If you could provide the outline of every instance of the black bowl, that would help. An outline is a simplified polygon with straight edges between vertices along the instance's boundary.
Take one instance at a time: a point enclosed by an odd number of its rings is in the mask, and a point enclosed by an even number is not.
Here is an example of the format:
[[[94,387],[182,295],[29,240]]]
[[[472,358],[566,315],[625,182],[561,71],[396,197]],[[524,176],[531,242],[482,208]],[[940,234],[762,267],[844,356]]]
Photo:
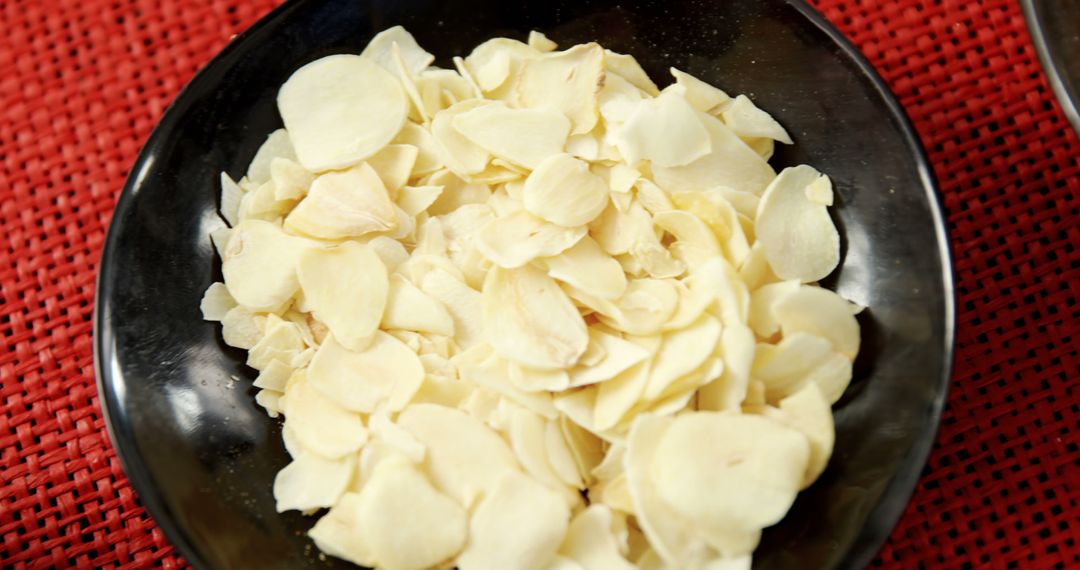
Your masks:
[[[856,364],[856,378],[835,411],[838,431],[835,454],[823,478],[800,496],[786,520],[767,531],[756,556],[757,568],[860,568],[871,559],[904,508],[934,439],[950,373],[954,318],[947,241],[930,168],[904,113],[871,67],[823,18],[801,2],[776,0],[553,1],[297,0],[282,6],[235,40],[189,84],[160,122],[134,166],[119,201],[105,247],[97,291],[95,351],[101,394],[115,448],[144,505],[187,560],[203,568],[251,568],[348,567],[335,559],[321,560],[303,533],[313,522],[294,513],[276,514],[270,489],[275,473],[287,463],[278,424],[253,403],[252,372],[243,365],[244,354],[222,344],[219,325],[201,321],[199,303],[203,290],[221,274],[207,234],[222,224],[215,213],[219,171],[226,170],[237,178],[267,134],[281,125],[274,101],[278,87],[301,64],[334,52],[358,52],[376,31],[401,23],[447,67],[451,58],[494,36],[520,37],[538,28],[563,45],[595,40],[614,50],[634,54],[653,77],[666,82],[668,66],[676,66],[732,92],[748,94],[786,126],[798,144],[779,149],[773,165],[811,164],[833,177],[839,200],[834,214],[845,240],[843,265],[825,284],[868,308],[860,317],[865,347]]]

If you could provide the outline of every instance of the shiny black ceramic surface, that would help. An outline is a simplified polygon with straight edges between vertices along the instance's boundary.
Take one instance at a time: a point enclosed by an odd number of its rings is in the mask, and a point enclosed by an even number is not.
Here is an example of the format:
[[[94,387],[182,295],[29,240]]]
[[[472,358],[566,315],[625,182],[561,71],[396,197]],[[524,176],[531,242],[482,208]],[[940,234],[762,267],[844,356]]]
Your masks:
[[[523,38],[529,29],[539,29],[564,46],[595,39],[611,49],[635,55],[653,77],[666,84],[668,66],[676,66],[734,93],[746,93],[787,127],[798,144],[780,149],[772,162],[779,167],[807,162],[832,176],[839,199],[833,213],[844,237],[844,262],[825,284],[868,308],[860,317],[865,341],[853,383],[837,407],[838,436],[834,458],[824,476],[799,498],[788,518],[767,532],[756,556],[758,568],[851,568],[863,566],[874,554],[904,507],[934,438],[949,375],[953,334],[952,293],[946,239],[929,167],[903,113],[869,66],[823,19],[801,3],[780,0],[546,1],[298,0],[284,5],[232,43],[192,81],[162,119],[133,168],[116,210],[103,258],[97,294],[95,347],[102,401],[121,460],[142,501],[183,555],[198,568],[268,568],[347,567],[334,559],[321,561],[303,534],[312,522],[294,513],[276,514],[270,490],[274,474],[287,463],[278,425],[253,403],[252,371],[243,366],[244,354],[221,343],[219,326],[200,320],[199,303],[203,290],[221,274],[207,234],[222,224],[215,214],[218,173],[226,169],[237,179],[266,135],[281,124],[274,103],[277,88],[298,66],[326,54],[359,51],[376,31],[403,23],[445,65],[483,40],[500,35]]]

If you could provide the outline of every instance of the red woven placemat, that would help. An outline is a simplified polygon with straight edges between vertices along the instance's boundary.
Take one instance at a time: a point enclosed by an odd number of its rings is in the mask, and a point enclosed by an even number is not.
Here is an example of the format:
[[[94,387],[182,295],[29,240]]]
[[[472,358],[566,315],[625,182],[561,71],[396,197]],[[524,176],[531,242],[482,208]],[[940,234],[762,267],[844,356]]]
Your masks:
[[[1015,0],[925,1],[818,0],[814,4],[859,46],[891,86],[914,121],[940,180],[955,252],[959,314],[958,349],[952,389],[937,444],[914,497],[874,566],[888,568],[1080,568],[1080,362],[1076,324],[1080,315],[1080,144],[1049,91]],[[184,565],[138,502],[108,442],[92,376],[91,323],[94,279],[106,227],[127,170],[155,122],[186,81],[233,36],[275,5],[275,0],[0,0],[0,332],[0,529],[0,567],[174,567]]]

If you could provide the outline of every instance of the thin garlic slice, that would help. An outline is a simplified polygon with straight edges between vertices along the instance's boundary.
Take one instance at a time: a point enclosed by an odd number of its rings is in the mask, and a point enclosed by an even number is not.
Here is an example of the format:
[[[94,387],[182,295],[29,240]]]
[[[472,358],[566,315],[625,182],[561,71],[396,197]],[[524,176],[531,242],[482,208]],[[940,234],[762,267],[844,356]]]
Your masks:
[[[395,274],[390,277],[386,309],[382,317],[382,326],[386,328],[412,330],[448,336],[454,336],[454,325],[452,317],[442,304],[425,293],[399,274]]]
[[[809,456],[809,444],[804,435],[764,417],[717,412],[697,412],[676,417],[657,443],[652,460],[652,470],[657,492],[663,501],[682,516],[707,529],[725,529],[755,531],[778,522],[789,509],[802,482]],[[709,454],[699,453],[701,442],[711,442]]]
[[[224,282],[234,300],[241,305],[255,311],[272,311],[278,309],[295,294],[299,286],[296,271],[297,264],[305,251],[318,247],[310,241],[286,234],[275,224],[258,220],[245,220],[237,225],[232,231],[225,249],[222,264]]]
[[[797,167],[785,169],[768,187],[761,199],[755,221],[755,232],[771,268],[782,279],[797,279],[805,283],[819,280],[831,273],[839,263],[840,255],[839,235],[824,205],[808,200],[805,189],[823,176],[811,167],[803,165]]]
[[[563,369],[573,366],[585,351],[589,340],[585,324],[574,306],[554,281],[540,270],[528,266],[510,270],[494,267],[488,274],[483,291],[483,311],[485,339],[501,356],[525,366],[541,369]]]
[[[513,568],[523,570],[544,570],[554,557],[568,526],[569,510],[556,493],[520,472],[506,471],[477,506],[470,521],[468,542],[456,563],[461,570],[483,570],[499,568]]]
[[[288,424],[304,450],[308,450],[328,459],[339,458],[358,451],[367,441],[368,433],[363,424],[360,416],[341,407],[337,403],[323,395],[310,384],[305,371],[296,371],[290,381],[281,400],[282,410],[287,417]]]
[[[461,411],[432,404],[415,404],[406,408],[398,417],[397,424],[408,431],[428,449],[425,469],[436,486],[466,508],[472,506],[480,496],[494,487],[506,472],[518,470],[516,459],[507,445],[495,432],[475,418]]]
[[[614,135],[617,146],[628,164],[632,166],[643,160],[650,161],[654,166],[669,167],[684,166],[708,154],[711,150],[710,137],[697,113],[683,97],[671,91],[666,91],[656,98],[641,100]]]
[[[587,230],[583,226],[567,227],[549,223],[525,211],[521,210],[510,215],[492,220],[478,230],[473,236],[474,245],[481,254],[497,266],[509,269],[520,267],[539,257],[548,257],[557,255],[570,248],[583,238]]]
[[[325,340],[312,359],[308,374],[310,384],[320,392],[343,408],[357,412],[368,413],[381,409],[391,412],[401,411],[412,398],[421,385],[425,373],[416,353],[399,340],[381,331],[376,333],[368,346],[359,351],[350,350],[340,345],[332,335]]]
[[[333,249],[311,249],[300,256],[296,271],[307,306],[315,317],[325,324],[338,340],[345,346],[352,349],[361,349],[377,329],[382,318],[386,304],[389,286],[386,268],[375,250],[368,245],[355,242],[347,242]]]
[[[555,224],[570,227],[581,226],[590,222],[603,211],[608,202],[609,188],[603,179],[590,172],[588,164],[567,154],[555,154],[542,161],[525,181],[523,196],[525,209],[537,216]]]
[[[279,91],[277,99],[278,107],[300,162],[308,171],[317,172],[351,166],[374,154],[393,139],[405,123],[409,104],[408,99],[397,78],[378,64],[361,56],[340,54],[321,58],[302,67],[292,74]]]
[[[453,127],[468,139],[494,156],[529,169],[534,169],[549,156],[563,152],[571,122],[562,114],[554,111],[534,109],[512,109],[499,102],[477,107],[457,115],[452,120]]]
[[[519,104],[527,108],[552,109],[561,112],[569,118],[572,124],[571,135],[590,132],[598,121],[597,95],[603,84],[604,50],[596,43],[575,46],[567,50],[545,54],[538,58],[524,61],[516,83],[516,92]]]
[[[398,228],[398,219],[386,188],[376,172],[367,163],[346,170],[330,172],[321,175],[313,181],[307,195],[287,216],[284,223],[286,229],[301,234],[324,239],[339,239],[360,236],[374,232],[390,231]]]
[[[371,478],[360,492],[356,505],[356,531],[364,536],[363,541],[369,548],[376,566],[396,570],[423,570],[448,560],[460,552],[466,541],[467,531],[467,514],[463,508],[438,490],[406,459],[389,458],[377,464]],[[387,520],[408,521],[408,524],[387,524]]]
[[[698,114],[710,137],[710,153],[684,166],[666,167],[655,165],[653,171],[656,183],[670,192],[679,191],[707,191],[720,185],[759,196],[776,175],[772,168],[718,119],[703,113]]]

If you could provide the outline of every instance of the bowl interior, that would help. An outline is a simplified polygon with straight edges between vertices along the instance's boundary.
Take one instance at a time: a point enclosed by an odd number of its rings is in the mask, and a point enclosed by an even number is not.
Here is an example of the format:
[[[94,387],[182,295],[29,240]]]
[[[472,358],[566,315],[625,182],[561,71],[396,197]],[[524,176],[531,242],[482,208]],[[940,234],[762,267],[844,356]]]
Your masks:
[[[821,18],[801,3],[770,0],[627,2],[565,1],[296,0],[281,7],[235,41],[193,80],[166,114],[135,165],[113,218],[100,273],[95,337],[98,375],[111,433],[127,473],[148,509],[186,558],[198,567],[243,568],[349,567],[333,559],[321,560],[303,533],[312,522],[294,513],[276,514],[270,490],[275,473],[288,462],[278,427],[253,401],[253,371],[243,365],[244,353],[223,345],[218,324],[202,322],[198,306],[203,290],[221,274],[207,234],[222,224],[215,214],[219,171],[239,177],[267,134],[281,125],[274,102],[278,86],[301,64],[331,53],[360,51],[374,32],[401,23],[444,65],[494,35],[523,38],[530,29],[539,29],[564,46],[594,40],[613,50],[633,54],[661,86],[669,81],[667,70],[672,65],[735,93],[746,93],[787,127],[797,144],[779,149],[771,163],[778,167],[807,163],[832,176],[838,198],[834,215],[845,241],[843,266],[824,284],[868,308],[860,316],[864,344],[853,383],[835,410],[838,432],[835,455],[822,479],[801,495],[786,520],[766,532],[754,566],[762,568],[862,567],[874,554],[906,503],[934,436],[948,378],[952,341],[952,295],[946,241],[928,166],[902,112],[868,66]]]

